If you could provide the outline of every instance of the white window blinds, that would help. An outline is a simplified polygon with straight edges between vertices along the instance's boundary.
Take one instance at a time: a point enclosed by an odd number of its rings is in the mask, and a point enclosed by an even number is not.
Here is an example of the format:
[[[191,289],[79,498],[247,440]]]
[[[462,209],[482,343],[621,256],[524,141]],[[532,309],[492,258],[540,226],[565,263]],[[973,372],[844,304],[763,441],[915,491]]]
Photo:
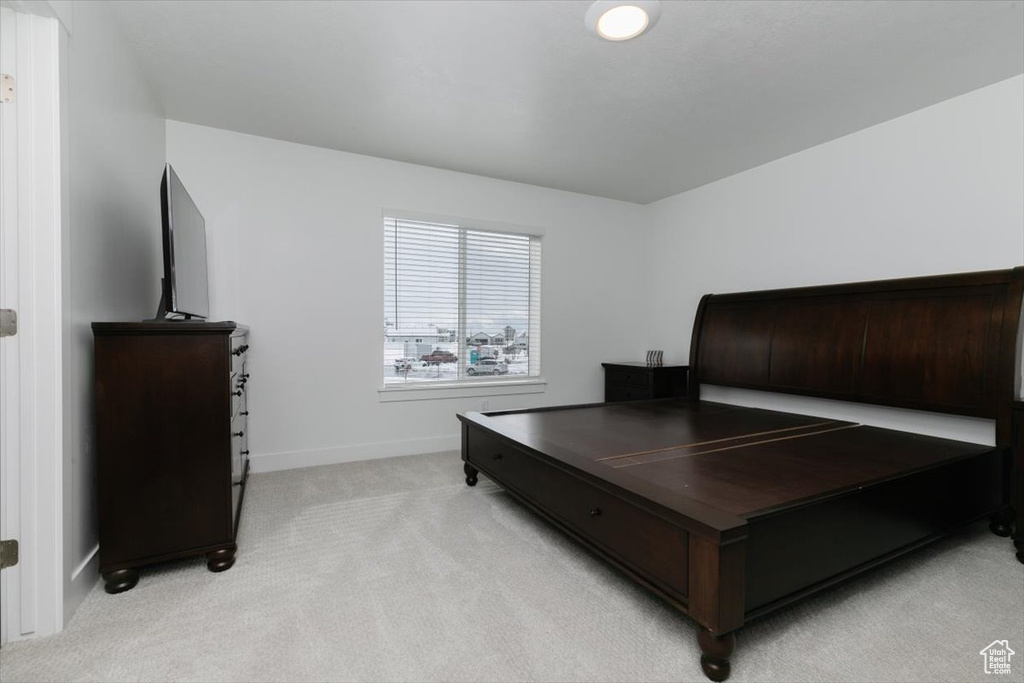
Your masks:
[[[430,382],[455,382],[536,377],[540,375],[540,285],[541,253],[540,238],[533,235],[480,230],[460,225],[385,217],[384,222],[384,385]]]

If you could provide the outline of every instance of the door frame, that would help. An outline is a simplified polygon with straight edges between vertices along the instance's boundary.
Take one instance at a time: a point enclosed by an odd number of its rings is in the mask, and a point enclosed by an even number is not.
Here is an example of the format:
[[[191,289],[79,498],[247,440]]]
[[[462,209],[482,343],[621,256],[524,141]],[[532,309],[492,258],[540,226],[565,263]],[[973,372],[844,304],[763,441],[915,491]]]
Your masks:
[[[0,104],[0,221],[0,306],[18,310],[18,334],[0,341],[0,475],[0,536],[19,540],[19,564],[0,573],[0,643],[55,633],[63,628],[63,335],[60,72],[60,23],[54,18],[17,10],[21,3],[5,3],[0,30],[0,70],[15,77],[15,102]]]

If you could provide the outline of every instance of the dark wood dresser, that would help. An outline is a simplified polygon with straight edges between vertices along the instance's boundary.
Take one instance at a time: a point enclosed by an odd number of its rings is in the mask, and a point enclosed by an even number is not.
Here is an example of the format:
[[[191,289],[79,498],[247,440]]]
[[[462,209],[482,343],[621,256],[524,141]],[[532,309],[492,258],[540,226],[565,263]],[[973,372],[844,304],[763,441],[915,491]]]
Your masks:
[[[687,396],[687,386],[688,366],[653,366],[637,362],[624,362],[622,363],[602,363],[605,373],[605,402],[610,402],[679,397]]]
[[[205,555],[210,571],[223,571],[233,566],[240,511],[248,469],[247,349],[248,328],[233,322],[151,321],[131,323],[93,323],[95,354],[96,434],[98,469],[100,567],[108,594],[129,590],[137,584],[140,566],[188,556]]]

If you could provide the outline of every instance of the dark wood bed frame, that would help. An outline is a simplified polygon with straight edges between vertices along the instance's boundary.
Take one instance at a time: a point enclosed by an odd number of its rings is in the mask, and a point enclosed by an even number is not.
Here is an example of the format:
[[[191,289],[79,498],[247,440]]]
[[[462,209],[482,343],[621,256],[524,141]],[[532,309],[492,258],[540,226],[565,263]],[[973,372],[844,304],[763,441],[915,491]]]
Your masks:
[[[459,415],[466,482],[474,486],[481,471],[586,547],[696,621],[704,674],[717,682],[728,677],[736,630],[748,621],[937,540],[959,527],[988,516],[994,533],[1010,536],[1016,515],[1017,558],[1024,563],[1024,404],[1016,393],[1021,361],[1018,337],[1024,288],[1024,267],[1008,270],[756,292],[703,296],[697,311],[691,344],[689,398]],[[997,445],[971,444],[841,422],[699,401],[702,383],[993,419]]]

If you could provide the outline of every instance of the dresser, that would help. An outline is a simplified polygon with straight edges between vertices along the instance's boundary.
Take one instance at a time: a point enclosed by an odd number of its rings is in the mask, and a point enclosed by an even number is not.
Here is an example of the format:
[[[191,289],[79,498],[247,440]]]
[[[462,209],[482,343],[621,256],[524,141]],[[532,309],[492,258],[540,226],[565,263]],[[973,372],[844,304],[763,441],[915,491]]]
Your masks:
[[[94,323],[97,471],[99,507],[100,568],[108,594],[126,591],[138,584],[140,566],[195,555],[206,556],[209,571],[227,571],[234,563],[237,533],[248,468],[248,328],[233,322],[148,321],[133,323]]]
[[[679,397],[687,396],[688,366],[653,366],[637,362],[624,362],[622,363],[602,363],[605,373],[605,402],[627,401]]]

